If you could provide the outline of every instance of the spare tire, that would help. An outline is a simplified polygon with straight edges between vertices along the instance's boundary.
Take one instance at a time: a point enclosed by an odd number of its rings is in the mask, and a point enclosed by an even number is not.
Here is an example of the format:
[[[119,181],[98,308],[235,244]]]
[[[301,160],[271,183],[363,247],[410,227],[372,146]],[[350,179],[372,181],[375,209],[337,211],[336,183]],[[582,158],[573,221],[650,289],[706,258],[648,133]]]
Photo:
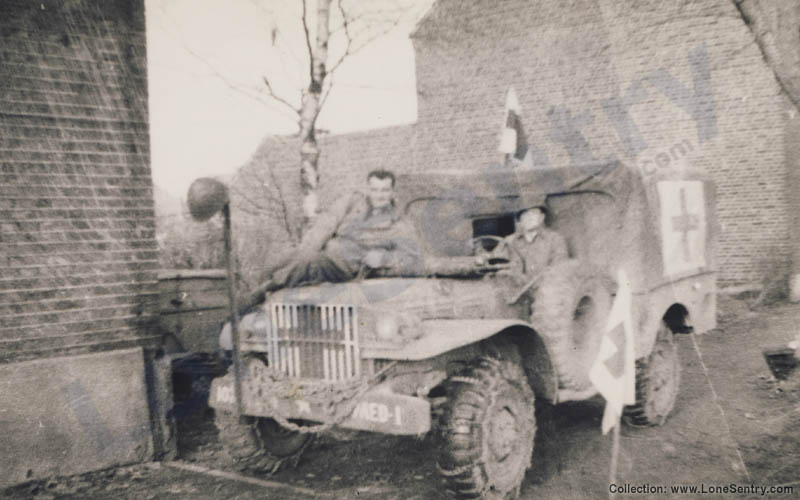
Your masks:
[[[571,259],[554,264],[543,271],[534,294],[531,322],[547,345],[561,388],[580,391],[590,388],[589,371],[598,353],[603,332],[612,301],[612,282],[603,272],[582,261]]]

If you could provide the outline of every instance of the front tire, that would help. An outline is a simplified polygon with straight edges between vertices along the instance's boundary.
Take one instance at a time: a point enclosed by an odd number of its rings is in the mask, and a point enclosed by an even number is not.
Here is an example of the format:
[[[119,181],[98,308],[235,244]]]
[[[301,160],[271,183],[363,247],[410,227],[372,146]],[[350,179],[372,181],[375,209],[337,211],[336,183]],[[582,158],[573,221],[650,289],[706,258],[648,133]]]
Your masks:
[[[647,358],[636,360],[636,403],[624,409],[625,420],[630,424],[638,426],[648,426],[663,425],[674,407],[679,390],[681,366],[678,351],[671,332],[668,327],[664,324],[651,354]]]
[[[296,465],[303,453],[313,441],[313,434],[296,432],[285,428],[272,418],[244,416],[240,419],[235,413],[215,408],[215,425],[218,431],[218,439],[224,451],[241,469],[269,473],[277,472],[285,464]],[[230,368],[226,378],[233,378],[233,367]],[[261,361],[251,361],[260,365]]]
[[[518,363],[483,356],[448,381],[448,401],[444,413],[442,430],[443,446],[438,466],[450,489],[460,499],[486,498],[491,499],[513,498],[518,494],[526,471],[530,466],[536,430],[534,411],[534,396],[523,370]]]
[[[240,469],[271,474],[276,472],[286,464],[296,465],[305,450],[310,444],[313,438],[312,434],[303,434],[285,429],[274,420],[269,418],[249,417],[243,417],[242,421],[233,413],[216,409],[215,414],[215,424],[218,430],[219,440],[224,450],[237,464]]]

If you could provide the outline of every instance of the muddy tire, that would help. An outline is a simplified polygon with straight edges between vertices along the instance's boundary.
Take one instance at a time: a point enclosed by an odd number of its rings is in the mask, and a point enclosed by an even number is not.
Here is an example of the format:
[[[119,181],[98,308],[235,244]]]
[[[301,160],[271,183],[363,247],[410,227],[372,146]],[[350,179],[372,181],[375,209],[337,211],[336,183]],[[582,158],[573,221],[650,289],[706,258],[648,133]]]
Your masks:
[[[215,424],[218,430],[218,438],[224,450],[240,469],[257,472],[272,473],[276,472],[284,465],[296,466],[302,454],[312,441],[312,434],[302,434],[284,429],[275,420],[267,418],[245,417],[241,422],[235,414],[220,410],[215,410]]]
[[[568,260],[553,265],[543,272],[534,295],[533,309],[531,321],[548,346],[552,362],[557,374],[560,388],[582,391],[590,387],[589,370],[598,353],[603,331],[611,305],[611,281],[600,272],[577,260]]]
[[[637,426],[648,426],[663,425],[674,407],[679,390],[681,366],[677,347],[673,341],[672,335],[667,326],[663,325],[653,350],[648,357],[636,361],[636,404],[624,408],[624,418],[627,423]]]
[[[235,414],[225,411],[219,409],[215,409],[215,418],[214,422],[218,432],[218,439],[224,450],[231,458],[242,464],[260,455],[262,451],[259,440],[252,425],[253,417],[245,417],[241,423],[239,419]]]
[[[476,498],[497,499],[513,498],[518,494],[526,471],[530,466],[536,428],[534,409],[534,394],[521,367],[512,361],[483,357],[450,378],[447,384],[448,396],[441,428],[442,448],[438,463],[440,471],[452,492],[460,499],[472,499]]]

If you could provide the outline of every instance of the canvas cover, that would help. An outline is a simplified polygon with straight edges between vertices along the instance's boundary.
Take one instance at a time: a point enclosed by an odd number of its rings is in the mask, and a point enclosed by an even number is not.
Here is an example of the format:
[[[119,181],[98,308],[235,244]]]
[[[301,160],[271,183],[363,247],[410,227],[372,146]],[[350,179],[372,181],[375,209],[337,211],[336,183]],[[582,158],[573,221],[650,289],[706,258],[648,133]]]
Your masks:
[[[543,169],[513,168],[498,165],[479,171],[434,171],[399,177],[397,184],[398,202],[419,232],[419,236],[427,255],[447,256],[470,255],[474,219],[507,216],[530,206],[545,205],[548,211],[548,225],[563,235],[567,241],[571,257],[579,258],[616,276],[619,269],[624,269],[632,279],[635,290],[643,291],[686,276],[712,271],[714,267],[715,204],[713,184],[701,173],[692,168],[666,169],[646,176],[638,169],[619,161],[586,165]]]
[[[411,209],[416,205],[427,200],[435,200],[456,202],[460,206],[462,215],[472,216],[516,211],[545,202],[547,196],[579,189],[588,181],[594,178],[607,178],[610,174],[631,173],[620,162],[591,164],[578,168],[571,167],[553,168],[530,168],[495,165],[476,171],[454,169],[419,173],[401,176],[397,183],[397,196],[401,206]],[[625,191],[625,185],[614,186],[608,181],[599,184],[617,191]]]

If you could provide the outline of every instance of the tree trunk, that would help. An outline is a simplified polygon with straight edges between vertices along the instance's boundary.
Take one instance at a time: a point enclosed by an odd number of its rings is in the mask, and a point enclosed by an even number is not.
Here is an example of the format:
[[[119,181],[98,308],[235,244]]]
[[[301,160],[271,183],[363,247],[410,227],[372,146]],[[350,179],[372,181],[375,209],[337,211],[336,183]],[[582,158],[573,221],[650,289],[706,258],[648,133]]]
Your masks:
[[[318,164],[320,153],[315,132],[316,120],[320,112],[321,96],[326,73],[326,65],[328,54],[330,11],[332,0],[317,0],[317,18],[316,37],[312,46],[311,37],[307,35],[310,52],[310,77],[309,86],[303,94],[300,116],[301,162],[301,185],[303,200],[304,227],[317,215],[319,205],[318,196],[319,175]]]

